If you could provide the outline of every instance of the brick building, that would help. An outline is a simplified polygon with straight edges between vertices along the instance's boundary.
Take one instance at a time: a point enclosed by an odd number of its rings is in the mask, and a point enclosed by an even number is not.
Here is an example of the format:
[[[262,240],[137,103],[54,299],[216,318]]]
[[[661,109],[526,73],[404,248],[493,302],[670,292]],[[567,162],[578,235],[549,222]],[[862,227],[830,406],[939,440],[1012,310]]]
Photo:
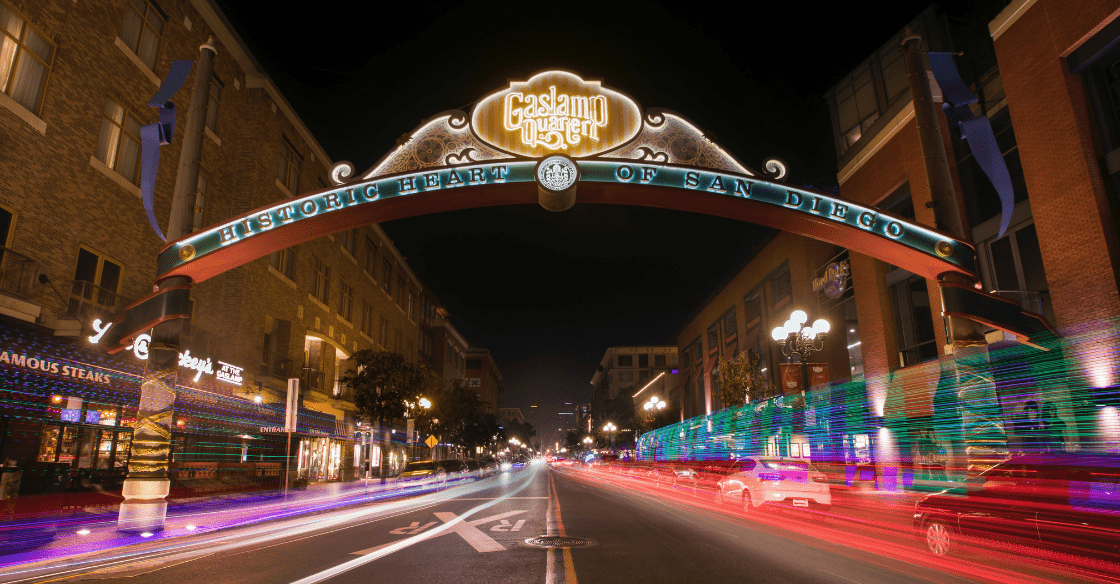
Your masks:
[[[1067,373],[1050,382],[1035,372],[1026,385],[981,384],[957,395],[966,410],[965,394],[976,390],[1000,408],[974,417],[1005,428],[998,437],[967,426],[939,464],[973,465],[976,452],[995,457],[1028,447],[1034,437],[1020,430],[1026,425],[1049,428],[1045,449],[1118,448],[1115,402],[1118,301],[1116,213],[1120,168],[1120,103],[1114,95],[1120,68],[1118,7],[1115,2],[1095,1],[1072,6],[1043,0],[1016,0],[1001,10],[949,14],[934,5],[925,10],[828,91],[841,197],[956,234],[976,247],[981,287],[1048,319],[1064,337]],[[938,285],[877,258],[784,233],[777,235],[728,285],[716,293],[678,335],[685,416],[705,415],[721,408],[711,397],[719,361],[750,348],[757,352],[772,381],[782,354],[768,332],[796,308],[831,321],[832,328],[818,361],[829,363],[834,389],[844,387],[860,429],[843,436],[845,452],[863,460],[905,464],[922,439],[939,441],[934,396],[946,383],[936,361],[953,362]],[[934,163],[923,151],[906,61],[899,47],[912,35],[920,37],[920,52],[964,52],[955,57],[956,68],[978,101],[968,106],[974,116],[987,116],[1013,185],[1014,205],[1006,233],[1000,237],[1001,206],[997,193],[956,126],[945,119],[940,86],[928,75],[952,192],[934,192],[927,177]],[[1006,355],[1030,355],[1019,337],[988,327],[983,361],[995,365]],[[845,283],[837,298],[829,296],[816,286],[832,265]],[[773,454],[787,453],[778,442],[772,442]]]
[[[139,183],[139,127],[156,121],[158,112],[147,105],[175,60],[199,58],[199,46],[212,37],[217,53],[202,145],[194,228],[201,228],[271,202],[326,188],[331,160],[213,3],[206,0],[110,0],[76,3],[65,0],[0,0],[4,48],[15,51],[12,61],[1,64],[0,111],[0,232],[3,256],[0,302],[6,343],[1,352],[114,374],[103,386],[43,371],[32,373],[1,361],[0,457],[49,475],[63,469],[112,483],[125,471],[142,365],[131,352],[109,357],[88,342],[93,320],[117,317],[125,306],[151,292],[156,254],[164,245],[150,227],[141,203]],[[184,350],[231,366],[222,382],[212,375],[182,378],[173,456],[176,467],[282,463],[285,443],[275,429],[282,424],[287,379],[301,379],[301,419],[292,467],[308,480],[346,479],[371,452],[353,448],[356,426],[352,397],[337,381],[349,355],[360,349],[379,348],[402,353],[410,362],[432,354],[430,333],[422,338],[419,323],[431,319],[432,303],[422,295],[422,284],[377,224],[314,240],[256,260],[192,287],[193,314],[185,330]],[[194,77],[194,69],[175,97],[179,135],[159,151],[162,164],[155,186],[155,214],[165,229]],[[395,450],[391,463],[404,463]]]

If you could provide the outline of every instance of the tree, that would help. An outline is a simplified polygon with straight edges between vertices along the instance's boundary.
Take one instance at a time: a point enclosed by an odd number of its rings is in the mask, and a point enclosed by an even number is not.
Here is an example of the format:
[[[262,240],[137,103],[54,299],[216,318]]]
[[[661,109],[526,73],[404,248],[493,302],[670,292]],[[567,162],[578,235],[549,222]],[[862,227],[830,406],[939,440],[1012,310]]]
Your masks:
[[[474,390],[466,387],[464,379],[455,379],[450,387],[439,393],[432,413],[432,417],[439,420],[438,429],[442,440],[465,446],[469,446],[478,439],[478,427],[483,420],[483,407],[480,397]]]
[[[766,376],[762,375],[759,366],[761,359],[753,349],[738,353],[734,358],[720,364],[719,369],[719,385],[713,393],[725,407],[737,407],[749,402],[760,400],[773,391],[773,384]]]
[[[381,476],[384,481],[386,463],[388,459],[388,423],[405,416],[409,402],[414,404],[426,393],[431,394],[439,385],[439,377],[426,365],[409,363],[398,353],[365,349],[354,353],[351,359],[354,368],[339,380],[352,389],[358,413],[372,421],[376,420],[381,431]]]

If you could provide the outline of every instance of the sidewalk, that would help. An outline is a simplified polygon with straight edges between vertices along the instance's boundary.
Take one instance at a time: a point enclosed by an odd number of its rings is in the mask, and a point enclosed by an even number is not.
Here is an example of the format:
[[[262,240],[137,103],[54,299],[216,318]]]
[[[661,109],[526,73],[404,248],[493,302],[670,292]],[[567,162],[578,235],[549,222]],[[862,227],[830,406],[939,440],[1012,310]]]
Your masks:
[[[120,503],[68,510],[64,513],[45,516],[15,518],[0,523],[0,568],[77,554],[95,552],[150,541],[187,536],[321,512],[392,498],[422,494],[456,485],[463,481],[419,487],[399,488],[391,481],[383,485],[376,479],[362,479],[345,483],[336,482],[311,485],[304,490],[290,492],[286,497],[277,491],[219,494],[168,501],[167,517],[164,529],[158,533],[133,534],[120,532],[115,529]]]

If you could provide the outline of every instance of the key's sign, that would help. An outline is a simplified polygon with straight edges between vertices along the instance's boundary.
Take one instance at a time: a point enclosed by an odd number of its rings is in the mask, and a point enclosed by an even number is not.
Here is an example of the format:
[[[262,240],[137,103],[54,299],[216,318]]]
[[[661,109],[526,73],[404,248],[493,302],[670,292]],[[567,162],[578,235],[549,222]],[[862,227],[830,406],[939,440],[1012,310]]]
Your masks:
[[[475,134],[484,141],[506,152],[527,157],[538,158],[561,152],[571,158],[585,157],[611,150],[633,139],[641,129],[641,113],[637,103],[619,92],[603,88],[599,81],[585,81],[575,74],[562,71],[549,71],[535,75],[525,82],[511,82],[509,88],[492,94],[479,102],[472,112],[471,123]]]

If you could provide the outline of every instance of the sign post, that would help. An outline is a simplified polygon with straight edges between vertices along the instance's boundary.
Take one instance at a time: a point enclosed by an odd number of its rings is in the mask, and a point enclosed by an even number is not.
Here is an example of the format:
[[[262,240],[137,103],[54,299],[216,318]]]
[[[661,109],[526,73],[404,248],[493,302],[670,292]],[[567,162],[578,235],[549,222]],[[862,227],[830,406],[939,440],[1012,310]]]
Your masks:
[[[286,497],[289,489],[290,467],[290,454],[291,438],[292,432],[296,429],[298,414],[299,378],[289,378],[287,388],[285,422],[285,430],[287,434],[286,447],[284,491]]]
[[[425,442],[429,447],[432,450],[431,457],[435,461],[435,448],[438,442],[434,435],[430,435]]]

